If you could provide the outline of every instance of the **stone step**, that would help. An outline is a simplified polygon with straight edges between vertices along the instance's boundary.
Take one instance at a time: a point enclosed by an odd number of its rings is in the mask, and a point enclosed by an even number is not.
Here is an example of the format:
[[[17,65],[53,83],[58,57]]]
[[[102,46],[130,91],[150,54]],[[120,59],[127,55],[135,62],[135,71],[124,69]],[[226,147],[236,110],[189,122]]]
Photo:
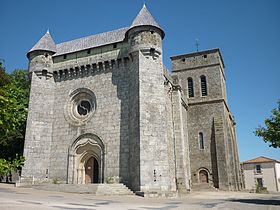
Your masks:
[[[192,190],[195,191],[217,191],[218,189],[212,186],[207,183],[196,183],[192,185]]]
[[[128,188],[123,184],[79,184],[81,185],[75,184],[41,184],[39,185],[32,185],[31,187],[36,189],[50,191],[66,192],[73,193],[79,193],[83,194],[84,193],[88,194],[103,195],[134,195],[134,193]]]

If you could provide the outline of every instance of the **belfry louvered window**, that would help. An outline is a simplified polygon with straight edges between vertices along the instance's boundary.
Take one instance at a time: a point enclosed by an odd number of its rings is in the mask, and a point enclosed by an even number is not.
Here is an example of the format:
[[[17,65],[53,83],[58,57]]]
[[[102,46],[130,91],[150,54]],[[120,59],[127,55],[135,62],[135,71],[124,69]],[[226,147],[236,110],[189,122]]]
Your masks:
[[[188,96],[190,97],[194,97],[193,81],[193,79],[192,78],[188,78],[187,80],[188,84]]]
[[[201,131],[199,134],[199,149],[202,150],[204,149],[204,139],[203,134]]]
[[[200,78],[201,82],[201,95],[203,96],[207,96],[208,92],[207,94],[207,85],[206,78],[203,74]]]

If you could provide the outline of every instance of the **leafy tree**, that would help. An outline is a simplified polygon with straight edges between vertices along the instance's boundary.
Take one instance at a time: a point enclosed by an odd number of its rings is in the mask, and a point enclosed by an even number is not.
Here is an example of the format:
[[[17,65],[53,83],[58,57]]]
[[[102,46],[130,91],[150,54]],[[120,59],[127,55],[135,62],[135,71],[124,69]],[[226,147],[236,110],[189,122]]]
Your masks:
[[[21,156],[17,154],[16,153],[16,157],[11,161],[10,166],[11,171],[13,171],[17,172],[21,171],[22,167],[24,166],[25,158],[26,157]]]
[[[10,76],[13,84],[15,84],[16,87],[20,88],[26,92],[26,93],[28,97],[30,85],[30,81],[28,76],[28,72],[27,70],[23,70],[17,69],[13,71]]]
[[[272,112],[272,116],[270,118],[266,119],[265,118],[265,123],[266,127],[263,127],[259,126],[254,132],[256,136],[262,137],[265,142],[269,142],[271,144],[268,146],[276,148],[280,148],[280,100],[278,100],[278,108],[273,109],[271,112]]]
[[[10,82],[10,78],[8,74],[6,74],[4,66],[0,58],[0,87],[2,87],[9,83]]]
[[[19,174],[20,175],[22,167],[23,167],[25,159],[24,157],[17,154],[16,153],[16,157],[11,161],[9,161],[5,159],[1,158],[0,161],[0,180],[6,177],[6,182],[10,181],[8,177],[11,176],[11,172],[15,172]]]
[[[16,172],[20,172],[25,160],[23,156],[22,156],[24,140],[27,115],[27,110],[29,94],[30,83],[28,77],[28,72],[25,70],[17,70],[13,71],[10,75],[5,72],[5,68],[0,59],[0,177],[6,177],[6,181],[9,181],[8,177],[12,171]]]
[[[4,159],[0,159],[0,176],[7,176],[10,172],[10,165],[9,161],[8,161]]]
[[[29,85],[28,72],[25,70],[16,70],[10,75],[5,75],[1,78],[7,78],[8,76],[9,80],[5,80],[5,82],[0,88],[0,158],[5,158],[6,160],[10,160],[14,158],[17,153],[22,155],[25,133],[26,122],[27,116],[27,110],[29,94]]]

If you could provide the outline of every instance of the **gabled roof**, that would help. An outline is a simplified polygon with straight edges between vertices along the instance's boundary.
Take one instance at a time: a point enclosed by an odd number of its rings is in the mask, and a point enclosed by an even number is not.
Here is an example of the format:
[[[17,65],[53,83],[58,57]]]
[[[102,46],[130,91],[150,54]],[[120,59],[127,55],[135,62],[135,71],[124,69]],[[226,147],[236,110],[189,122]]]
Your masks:
[[[258,157],[254,159],[249,160],[244,162],[242,162],[242,164],[257,163],[262,163],[271,162],[275,162],[280,163],[280,161],[273,159],[262,156],[261,156],[259,157]]]
[[[28,57],[29,53],[30,53],[34,51],[40,50],[47,51],[55,53],[56,51],[56,45],[49,32],[48,30],[45,34],[29,51],[27,55]]]
[[[98,34],[85,37],[58,44],[57,45],[57,51],[55,55],[54,56],[70,53],[83,50],[110,44],[123,41],[125,38],[125,34],[128,29],[128,27],[124,28]]]
[[[145,3],[142,8],[132,23],[129,29],[140,26],[153,26],[159,28],[162,32],[163,38],[164,36],[164,32],[160,26],[156,21],[145,5]]]

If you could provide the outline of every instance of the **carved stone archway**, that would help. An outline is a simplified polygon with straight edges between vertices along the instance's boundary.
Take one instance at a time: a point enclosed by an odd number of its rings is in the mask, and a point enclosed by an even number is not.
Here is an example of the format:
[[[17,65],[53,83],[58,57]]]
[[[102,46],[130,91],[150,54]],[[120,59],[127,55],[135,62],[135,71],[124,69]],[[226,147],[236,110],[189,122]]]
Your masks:
[[[68,158],[67,183],[77,184],[96,183],[104,183],[104,145],[101,139],[95,134],[88,133],[80,136],[72,142],[69,148],[68,153]],[[91,174],[96,178],[90,182],[88,181],[90,174],[85,170],[90,170],[94,165],[89,166],[90,158],[95,162],[95,166],[98,165],[98,169],[94,169],[95,173],[99,174]]]

